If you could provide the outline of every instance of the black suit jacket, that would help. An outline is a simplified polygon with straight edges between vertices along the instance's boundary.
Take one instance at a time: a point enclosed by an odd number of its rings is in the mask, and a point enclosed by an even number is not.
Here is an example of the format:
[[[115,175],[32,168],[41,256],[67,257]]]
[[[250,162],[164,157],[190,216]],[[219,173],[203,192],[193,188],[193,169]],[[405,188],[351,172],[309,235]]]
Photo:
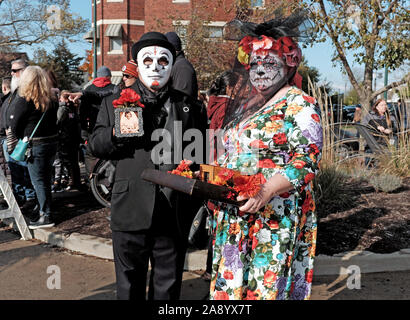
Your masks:
[[[179,163],[155,165],[151,158],[152,150],[158,142],[151,142],[151,134],[155,128],[151,110],[147,107],[143,109],[144,136],[140,138],[115,138],[112,133],[115,123],[114,110],[112,102],[121,95],[117,93],[103,99],[93,133],[90,139],[90,148],[94,155],[98,157],[113,160],[118,160],[111,200],[111,228],[115,231],[130,231],[147,230],[151,225],[154,205],[160,191],[165,194],[176,215],[177,223],[181,236],[186,237],[193,218],[200,205],[199,199],[191,199],[187,196],[167,188],[162,188],[141,179],[141,174],[145,168],[157,169],[167,171],[174,169]],[[191,128],[197,128],[203,132],[203,144],[206,140],[204,131],[207,125],[206,111],[201,105],[187,96],[175,91],[171,90],[166,103],[168,107],[166,121],[158,127],[173,132],[175,121],[179,121],[182,126],[182,133]],[[173,160],[177,143],[181,143],[182,138],[174,137],[171,147]],[[135,85],[130,87],[140,94],[138,87]],[[184,142],[181,147],[183,148],[191,142]],[[205,153],[203,161],[207,158]]]

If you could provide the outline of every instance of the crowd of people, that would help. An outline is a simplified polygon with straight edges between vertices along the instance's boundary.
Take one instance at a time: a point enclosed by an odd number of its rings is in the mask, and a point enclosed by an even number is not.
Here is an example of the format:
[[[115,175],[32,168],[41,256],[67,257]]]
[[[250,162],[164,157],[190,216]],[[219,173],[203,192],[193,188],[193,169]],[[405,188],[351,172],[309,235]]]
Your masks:
[[[110,160],[116,166],[111,199],[111,224],[118,299],[145,299],[149,261],[151,265],[148,299],[161,300],[179,299],[189,230],[194,216],[203,202],[176,191],[142,180],[141,173],[148,168],[169,172],[176,168],[179,163],[154,162],[152,154],[157,142],[151,140],[152,133],[159,128],[174,134],[176,122],[182,127],[182,132],[196,128],[206,136],[205,129],[212,129],[208,142],[215,148],[202,161],[238,171],[245,175],[258,175],[263,183],[256,195],[241,196],[236,200],[245,202],[239,206],[211,200],[206,204],[213,213],[205,278],[210,281],[210,299],[218,300],[267,299],[309,299],[311,291],[316,242],[317,222],[312,182],[319,168],[322,144],[321,120],[315,99],[302,91],[297,70],[302,57],[295,30],[303,21],[303,16],[289,19],[271,20],[259,25],[241,21],[238,53],[233,69],[220,75],[205,94],[199,93],[195,70],[184,55],[180,39],[176,33],[146,32],[132,47],[132,59],[122,67],[122,83],[116,86],[111,83],[111,72],[106,66],[100,67],[91,85],[81,92],[60,91],[54,73],[18,59],[11,64],[11,79],[5,79],[2,84],[1,133],[4,157],[10,170],[14,194],[23,212],[31,212],[30,229],[53,226],[52,193],[67,188],[83,189],[79,168],[80,144],[85,144],[84,161],[88,175],[98,158]],[[133,90],[141,99],[144,135],[132,138],[119,136],[115,129],[114,103],[125,89]],[[387,135],[395,131],[395,119],[386,115],[385,101],[376,101],[372,112],[363,120]],[[28,161],[16,161],[10,156],[18,140],[31,136]],[[175,152],[191,143],[182,139],[168,140],[171,159],[177,159]],[[123,112],[124,119],[133,120],[133,113]],[[123,126],[124,130],[138,130],[130,123]],[[192,170],[198,170],[198,163],[192,162]],[[223,135],[211,134],[222,129]]]

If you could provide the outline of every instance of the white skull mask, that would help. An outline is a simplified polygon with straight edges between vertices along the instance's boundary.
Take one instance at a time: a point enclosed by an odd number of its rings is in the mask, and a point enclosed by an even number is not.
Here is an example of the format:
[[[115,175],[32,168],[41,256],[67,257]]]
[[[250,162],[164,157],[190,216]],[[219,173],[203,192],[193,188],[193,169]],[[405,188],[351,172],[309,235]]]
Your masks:
[[[282,82],[286,76],[288,69],[283,60],[275,53],[271,51],[265,56],[262,56],[252,53],[250,61],[250,71],[249,69],[250,80],[252,84],[259,92],[265,93],[278,90],[277,86],[283,85]]]
[[[152,89],[156,90],[161,88],[165,86],[168,81],[170,77],[173,63],[173,56],[170,50],[159,46],[149,46],[143,48],[138,52],[137,56],[138,72],[140,76],[140,79],[145,86]]]

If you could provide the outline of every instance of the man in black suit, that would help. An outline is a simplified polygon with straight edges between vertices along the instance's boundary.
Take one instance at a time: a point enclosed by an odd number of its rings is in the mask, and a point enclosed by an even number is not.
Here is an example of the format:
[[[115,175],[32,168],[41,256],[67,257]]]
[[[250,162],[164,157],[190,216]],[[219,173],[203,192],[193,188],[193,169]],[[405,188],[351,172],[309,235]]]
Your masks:
[[[206,114],[201,105],[190,97],[174,90],[168,85],[171,71],[175,60],[175,49],[162,33],[155,32],[147,32],[132,46],[132,56],[138,66],[138,79],[130,88],[141,96],[144,135],[140,137],[118,138],[115,133],[115,118],[113,101],[120,97],[120,92],[104,98],[90,142],[90,146],[94,155],[105,159],[118,160],[111,200],[111,223],[118,299],[145,299],[148,261],[152,262],[148,298],[156,300],[175,300],[179,298],[187,243],[187,235],[194,216],[199,207],[199,202],[168,188],[163,188],[140,179],[141,174],[146,167],[167,172],[177,167],[180,160],[178,154],[192,141],[183,141],[182,136],[185,131],[193,128],[200,129],[203,134],[207,123]],[[163,140],[158,144],[160,135],[172,138]],[[178,128],[182,128],[182,135],[178,133]],[[201,161],[207,158],[203,153]],[[157,148],[160,144],[165,148]]]

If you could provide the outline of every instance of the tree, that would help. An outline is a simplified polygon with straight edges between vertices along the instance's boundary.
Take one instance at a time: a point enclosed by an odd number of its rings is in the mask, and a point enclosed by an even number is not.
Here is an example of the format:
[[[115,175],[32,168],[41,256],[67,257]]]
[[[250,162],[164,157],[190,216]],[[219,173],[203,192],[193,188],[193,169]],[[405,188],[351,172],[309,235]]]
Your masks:
[[[56,38],[69,38],[71,41],[80,40],[78,35],[86,31],[88,21],[71,13],[69,6],[71,0],[33,0],[29,1],[23,0],[0,0],[0,52],[14,51],[25,45],[42,44],[47,41],[55,42]]]
[[[344,104],[347,105],[355,105],[359,103],[359,97],[356,90],[353,88],[345,94],[344,99]]]
[[[80,85],[83,81],[83,74],[79,69],[80,63],[83,59],[70,52],[67,48],[65,40],[63,40],[57,44],[51,54],[47,54],[47,53],[44,49],[40,49],[35,52],[33,62],[43,68],[48,69],[54,72],[57,78],[60,89],[72,90],[74,84]]]
[[[86,57],[85,61],[78,69],[88,74],[88,80],[91,80],[93,77],[93,54],[92,50],[86,50]]]
[[[361,0],[310,0],[306,3],[311,6],[311,18],[318,33],[315,40],[319,42],[324,42],[326,38],[330,39],[335,50],[333,60],[339,62],[347,75],[353,88],[357,92],[361,105],[365,110],[369,110],[372,102],[379,94],[408,82],[410,78],[410,73],[406,74],[401,80],[391,83],[376,91],[372,89],[374,71],[385,67],[393,71],[410,58],[410,39],[408,29],[408,25],[410,18],[409,10],[405,7],[405,0],[371,0],[367,1]],[[364,65],[363,84],[358,80],[352,70],[353,62]],[[353,52],[354,61],[348,61],[347,52]]]
[[[156,27],[156,29],[162,32],[168,32],[173,21],[184,21],[184,23],[174,23],[174,29],[179,34],[183,41],[185,46],[184,51],[186,56],[193,65],[197,73],[198,82],[199,88],[204,90],[208,89],[212,81],[218,77],[221,73],[232,68],[237,51],[238,42],[234,41],[223,40],[222,35],[222,26],[216,26],[212,24],[216,16],[223,17],[226,22],[236,17],[254,22],[261,22],[268,16],[273,18],[273,13],[278,7],[287,8],[289,1],[281,0],[264,0],[266,8],[254,8],[251,0],[215,0],[210,4],[209,2],[193,1],[189,13],[184,8],[174,14],[166,14],[153,20]]]

